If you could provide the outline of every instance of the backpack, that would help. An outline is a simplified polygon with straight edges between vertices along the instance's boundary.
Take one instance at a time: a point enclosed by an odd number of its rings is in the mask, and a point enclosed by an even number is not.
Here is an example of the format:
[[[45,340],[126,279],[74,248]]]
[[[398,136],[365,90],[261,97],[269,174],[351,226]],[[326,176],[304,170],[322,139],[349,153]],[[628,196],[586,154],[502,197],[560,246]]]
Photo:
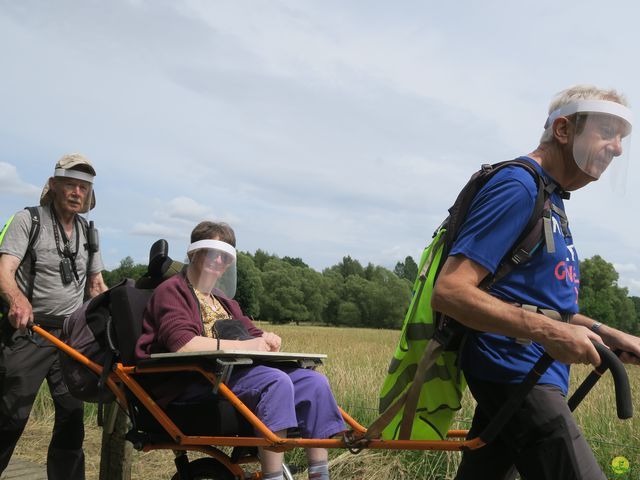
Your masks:
[[[24,207],[29,211],[31,218],[31,225],[28,238],[28,244],[23,257],[20,263],[19,268],[29,258],[30,262],[29,273],[29,281],[25,295],[30,303],[32,300],[36,271],[35,269],[37,258],[34,248],[34,246],[39,234],[41,222],[38,207]],[[0,232],[0,246],[6,233],[14,218],[13,214],[7,221]],[[4,299],[0,297],[0,322],[8,311],[8,305]]]
[[[562,211],[551,203],[550,194],[557,190],[564,199],[569,195],[560,190],[559,186],[541,176],[533,165],[521,158],[483,166],[473,174],[449,210],[449,215],[436,231],[431,242],[424,250],[419,263],[419,273],[414,283],[412,298],[404,320],[400,340],[380,392],[379,411],[381,415],[367,430],[371,439],[379,435],[384,439],[411,439],[440,440],[445,438],[456,411],[461,408],[461,400],[466,384],[457,359],[468,329],[456,321],[431,309],[431,295],[438,275],[460,231],[472,202],[479,190],[501,169],[510,166],[519,166],[528,171],[536,181],[537,195],[531,215],[521,234],[507,255],[502,259],[494,275],[486,278],[479,287],[487,289],[519,265],[528,262],[545,244],[548,252],[555,251],[552,232],[551,211],[557,212],[565,223],[566,217]]]
[[[111,296],[114,290],[125,285],[133,285],[133,281],[126,279],[115,286],[86,302],[66,319],[63,325],[62,338],[65,343],[104,368],[108,373],[117,357],[117,350],[112,337],[113,333],[111,329]],[[103,388],[106,377],[102,379],[95,373],[81,364],[68,355],[61,353],[60,358],[62,374],[70,393],[75,397],[87,402],[110,402],[115,398],[109,389]]]
[[[116,285],[86,302],[64,321],[62,339],[68,345],[102,367],[102,375],[99,376],[82,363],[63,353],[60,356],[62,374],[70,393],[75,397],[87,402],[98,403],[98,424],[102,425],[103,404],[114,400],[114,395],[106,386],[106,380],[117,361],[129,366],[135,362],[134,355],[135,344],[141,332],[143,312],[154,288],[167,278],[179,272],[184,264],[171,260],[167,253],[168,249],[167,241],[160,239],[152,245],[147,272],[136,282],[131,279],[125,279]]]

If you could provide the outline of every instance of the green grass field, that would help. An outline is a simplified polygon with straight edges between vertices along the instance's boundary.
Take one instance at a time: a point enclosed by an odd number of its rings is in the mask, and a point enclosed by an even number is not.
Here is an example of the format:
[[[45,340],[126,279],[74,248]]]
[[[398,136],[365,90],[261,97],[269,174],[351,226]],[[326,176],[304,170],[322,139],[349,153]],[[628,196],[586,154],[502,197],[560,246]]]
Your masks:
[[[339,404],[365,426],[376,417],[379,390],[399,335],[399,331],[299,326],[277,326],[261,325],[262,329],[274,331],[283,338],[283,351],[325,353],[329,356],[321,370],[328,376]],[[606,375],[577,409],[576,416],[601,465],[610,478],[640,480],[640,412],[631,420],[621,421],[616,418],[614,393],[610,375]],[[398,480],[403,479],[452,479],[461,455],[455,452],[364,451],[357,455],[341,450],[334,450],[331,455],[331,472],[334,479]],[[37,402],[29,425],[16,453],[21,456],[44,461],[53,412],[47,396],[45,387]],[[162,479],[172,477],[173,457],[170,452],[139,453],[135,452],[132,478],[143,479],[151,478]],[[87,437],[85,443],[87,459],[87,478],[96,479],[99,466],[100,432],[96,425],[93,406],[87,406]],[[473,410],[473,399],[467,394],[455,428],[468,428]],[[640,368],[628,368],[636,409],[640,409]],[[623,456],[630,462],[630,470],[624,474],[615,476],[610,467],[613,458]],[[585,366],[575,366],[572,375],[572,386],[576,386],[591,370]],[[296,451],[287,454],[287,462],[304,467],[304,452]],[[300,474],[295,478],[306,479],[306,474]]]

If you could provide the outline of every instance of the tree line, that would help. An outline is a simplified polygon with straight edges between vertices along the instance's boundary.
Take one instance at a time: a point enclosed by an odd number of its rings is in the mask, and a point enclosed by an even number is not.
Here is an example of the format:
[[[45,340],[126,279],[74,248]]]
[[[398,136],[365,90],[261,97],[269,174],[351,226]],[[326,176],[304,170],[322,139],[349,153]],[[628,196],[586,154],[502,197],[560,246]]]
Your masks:
[[[402,262],[398,262],[393,271],[370,263],[364,266],[357,260],[346,256],[337,264],[318,272],[307,265],[301,258],[281,257],[258,249],[254,254],[247,252],[238,252],[237,264],[238,286],[235,298],[245,313],[253,318],[279,324],[291,322],[340,326],[396,329],[401,327],[411,296],[412,285],[418,273],[418,265],[410,255]],[[613,266],[598,255],[580,262],[580,304],[582,313],[607,324],[631,333],[640,334],[640,297],[630,296],[627,288],[618,286],[618,274]],[[123,278],[137,279],[146,272],[146,264],[136,264],[131,257],[125,257],[116,269],[102,273],[108,286],[112,286]]]

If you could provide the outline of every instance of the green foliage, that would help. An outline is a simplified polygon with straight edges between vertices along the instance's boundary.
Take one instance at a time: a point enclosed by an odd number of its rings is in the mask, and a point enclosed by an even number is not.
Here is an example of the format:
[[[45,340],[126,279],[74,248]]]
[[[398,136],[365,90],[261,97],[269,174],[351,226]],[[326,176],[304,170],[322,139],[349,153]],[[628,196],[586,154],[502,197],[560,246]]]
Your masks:
[[[237,263],[237,289],[235,299],[240,305],[245,314],[253,318],[257,318],[260,313],[260,296],[264,290],[263,288],[260,270],[256,267],[254,261],[250,255],[242,252],[238,252]]]
[[[297,257],[293,258],[288,256],[285,256],[281,259],[285,262],[288,263],[293,266],[296,266],[305,268],[309,268],[309,267],[301,258]]]
[[[290,323],[322,323],[339,326],[382,328],[399,328],[410,300],[411,286],[417,275],[417,266],[411,255],[396,264],[393,272],[370,263],[365,267],[357,260],[349,256],[343,257],[342,261],[320,273],[309,267],[300,257],[282,257],[258,249],[254,254],[238,252],[238,287],[236,297],[246,315],[279,324]],[[628,288],[618,287],[618,274],[612,265],[598,255],[580,262],[580,309],[583,314],[630,333],[640,334],[640,297],[628,297]],[[106,284],[111,287],[123,278],[137,279],[146,272],[146,265],[136,263],[127,255],[115,270],[102,272]]]
[[[268,253],[260,249],[258,249],[253,257],[254,265],[261,271],[263,271],[265,265],[268,261],[273,259],[277,259],[277,256]]]
[[[344,293],[344,279],[340,273],[334,268],[330,269],[326,269],[322,274],[326,285],[325,296],[327,303],[326,307],[323,313],[323,321],[328,324],[333,325],[347,325],[351,324],[356,325],[360,325],[360,314],[358,309],[357,318],[354,313],[344,313],[340,314],[340,309]],[[344,321],[345,317],[353,320]]]
[[[621,330],[632,333],[640,333],[637,304],[633,299],[628,297],[628,289],[618,286],[618,274],[612,264],[607,262],[598,255],[580,262],[580,309],[583,314]]]
[[[271,259],[264,264],[261,276],[264,290],[260,298],[260,303],[262,315],[262,319],[278,324],[292,322],[304,322],[310,320],[310,314],[308,308],[303,302],[305,296],[301,286],[301,267],[295,267],[278,259]]]
[[[112,287],[123,279],[130,278],[136,280],[142,276],[147,270],[147,265],[141,264],[135,264],[134,259],[128,256],[121,260],[119,267],[111,271],[103,271],[103,279],[108,287]]]
[[[394,273],[399,277],[407,280],[412,283],[414,282],[417,276],[418,272],[418,266],[415,261],[411,256],[407,256],[404,262],[398,262],[394,269]]]
[[[390,271],[382,267],[369,264],[363,269],[358,261],[345,256],[342,263],[325,270],[323,274],[327,282],[327,307],[325,316],[327,323],[336,325],[355,326],[366,326],[376,328],[397,328],[401,326],[405,311],[409,303],[411,292],[411,284],[405,280],[399,278]]]
[[[357,304],[353,302],[349,301],[341,301],[338,305],[337,315],[335,323],[339,325],[349,325],[354,326],[362,324],[362,316]]]
[[[360,277],[365,277],[365,272],[361,264],[357,260],[353,259],[349,256],[345,256],[341,262],[331,268],[336,270],[337,272],[341,274],[344,279],[352,275]]]
[[[400,328],[411,294],[411,288],[408,282],[399,278],[390,271],[382,267],[377,266],[372,268],[368,279],[352,276],[345,279],[344,299],[352,302],[358,306],[362,316],[360,326],[384,328]]]
[[[635,335],[640,335],[640,297],[634,296],[630,297],[630,298],[634,305],[635,310],[636,314],[636,321],[635,330],[633,333],[637,334]]]

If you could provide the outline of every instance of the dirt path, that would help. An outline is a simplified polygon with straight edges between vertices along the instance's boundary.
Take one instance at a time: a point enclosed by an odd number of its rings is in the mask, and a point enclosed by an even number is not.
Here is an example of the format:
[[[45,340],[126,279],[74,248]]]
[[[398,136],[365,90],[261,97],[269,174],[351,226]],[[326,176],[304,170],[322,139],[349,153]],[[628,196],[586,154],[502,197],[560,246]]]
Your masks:
[[[46,467],[43,465],[15,457],[10,462],[7,468],[0,477],[0,480],[47,480]]]

